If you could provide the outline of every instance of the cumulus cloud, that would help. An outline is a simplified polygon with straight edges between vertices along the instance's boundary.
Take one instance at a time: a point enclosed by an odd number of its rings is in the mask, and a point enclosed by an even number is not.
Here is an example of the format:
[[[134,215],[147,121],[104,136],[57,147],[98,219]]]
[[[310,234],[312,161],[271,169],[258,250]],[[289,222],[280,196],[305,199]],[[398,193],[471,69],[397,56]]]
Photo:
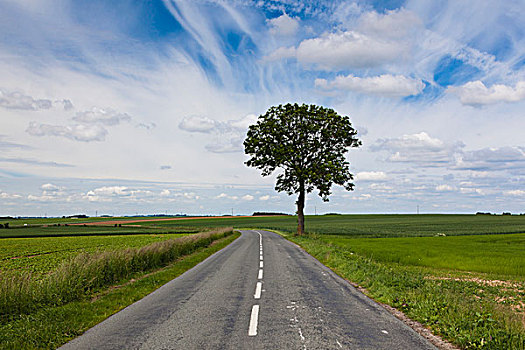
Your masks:
[[[78,124],[66,126],[45,124],[41,124],[36,122],[31,122],[26,130],[26,132],[33,136],[52,136],[63,137],[74,140],[86,142],[97,141],[104,141],[108,131],[100,125],[96,124],[90,125]]]
[[[264,60],[269,61],[293,57],[305,66],[312,66],[318,69],[333,71],[352,69],[369,68],[379,67],[388,63],[394,62],[404,57],[410,52],[412,44],[409,34],[417,32],[421,27],[421,22],[415,14],[402,9],[381,14],[370,12],[361,16],[357,26],[351,30],[329,33],[325,33],[318,37],[304,40],[295,48],[280,48],[266,56]]]
[[[277,18],[270,19],[266,21],[270,24],[270,34],[278,36],[294,36],[298,31],[300,26],[298,18],[292,18],[285,13]]]
[[[0,199],[18,199],[22,198],[22,196],[18,194],[15,194],[4,192],[0,190]]]
[[[363,181],[375,181],[386,180],[387,178],[386,172],[378,171],[376,172],[372,171],[370,172],[358,172],[356,175],[356,180]]]
[[[45,184],[44,183],[41,187],[42,190],[47,191],[57,191],[61,189],[57,186],[53,184],[49,183]]]
[[[218,195],[214,198],[219,199],[223,199],[234,200],[234,201],[239,199],[239,197],[237,196],[231,196],[225,193],[222,193]]]
[[[266,201],[270,199],[270,196],[268,195],[262,195],[264,196],[260,196],[259,199],[259,200],[264,201]]]
[[[188,117],[184,117],[182,121],[179,124],[179,128],[186,131],[191,132],[211,133],[217,126],[217,122],[207,117],[199,116],[190,116]]]
[[[243,200],[248,201],[252,201],[254,198],[254,196],[247,194],[248,195],[244,195],[244,196],[240,198]]]
[[[458,87],[449,87],[447,91],[458,95],[462,104],[467,105],[478,106],[498,103],[501,102],[517,102],[525,99],[525,81],[521,81],[516,84],[515,87],[499,84],[494,84],[489,88],[481,81],[477,80],[477,81],[470,82]]]
[[[52,106],[52,101],[47,99],[35,99],[31,96],[25,95],[19,92],[10,92],[0,89],[0,106],[7,109],[22,110],[31,110],[35,111],[39,110],[50,109]]]
[[[353,91],[358,93],[375,95],[395,98],[416,95],[423,91],[425,84],[419,79],[414,79],[399,75],[384,74],[379,76],[360,78],[351,74],[347,76],[338,76],[330,82],[325,79],[315,79],[315,86],[327,90],[333,89]]]
[[[379,139],[369,148],[373,151],[387,151],[389,155],[386,160],[392,162],[413,162],[421,165],[434,166],[440,163],[447,163],[452,162],[455,155],[462,152],[462,148],[466,146],[462,142],[446,143],[437,138],[433,138],[425,132],[421,132],[416,134],[410,134],[404,135],[398,138],[391,138]]]
[[[89,192],[92,192],[97,195],[112,196],[127,196],[131,195],[131,193],[126,186],[106,186],[98,188],[97,188]]]
[[[317,38],[309,39],[302,41],[296,49],[296,59],[304,65],[312,65],[324,70],[340,70],[378,67],[382,65],[393,61],[397,59],[405,52],[406,48],[395,42],[372,37],[365,34],[352,31],[338,33],[329,33]]]
[[[122,122],[128,122],[132,119],[129,115],[125,113],[121,113],[109,108],[104,109],[96,107],[93,107],[91,110],[79,112],[71,119],[79,123],[90,124],[100,124],[108,126],[112,126],[120,124]]]

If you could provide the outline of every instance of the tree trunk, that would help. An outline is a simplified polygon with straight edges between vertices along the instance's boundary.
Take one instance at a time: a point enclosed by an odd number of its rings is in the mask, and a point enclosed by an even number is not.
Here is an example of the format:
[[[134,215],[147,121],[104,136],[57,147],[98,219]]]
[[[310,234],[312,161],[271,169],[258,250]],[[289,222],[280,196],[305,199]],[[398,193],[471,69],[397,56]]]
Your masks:
[[[301,184],[300,182],[299,194],[297,202],[297,212],[298,218],[297,235],[303,235],[304,233],[304,215],[305,195],[304,182],[302,182]]]

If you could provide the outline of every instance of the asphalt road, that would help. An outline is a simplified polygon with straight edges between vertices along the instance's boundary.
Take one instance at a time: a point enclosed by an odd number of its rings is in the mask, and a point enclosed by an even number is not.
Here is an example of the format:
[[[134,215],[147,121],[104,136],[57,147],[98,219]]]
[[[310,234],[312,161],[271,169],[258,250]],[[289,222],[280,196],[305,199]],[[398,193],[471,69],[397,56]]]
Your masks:
[[[61,349],[372,349],[435,349],[431,344],[385,310],[379,305],[366,297],[298,247],[274,233],[263,231],[243,231],[242,236],[227,247],[146,297],[111,317],[62,347]]]

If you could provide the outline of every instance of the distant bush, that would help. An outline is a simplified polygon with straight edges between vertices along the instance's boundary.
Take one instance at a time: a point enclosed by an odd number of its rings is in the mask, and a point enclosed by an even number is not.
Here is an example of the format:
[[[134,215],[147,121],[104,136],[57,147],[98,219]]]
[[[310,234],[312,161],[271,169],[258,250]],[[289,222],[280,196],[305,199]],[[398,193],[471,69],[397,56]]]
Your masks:
[[[502,215],[513,215],[509,212],[503,212]]]
[[[493,215],[489,212],[476,212],[476,215]]]
[[[0,229],[5,227],[3,225],[3,224],[0,224]]]

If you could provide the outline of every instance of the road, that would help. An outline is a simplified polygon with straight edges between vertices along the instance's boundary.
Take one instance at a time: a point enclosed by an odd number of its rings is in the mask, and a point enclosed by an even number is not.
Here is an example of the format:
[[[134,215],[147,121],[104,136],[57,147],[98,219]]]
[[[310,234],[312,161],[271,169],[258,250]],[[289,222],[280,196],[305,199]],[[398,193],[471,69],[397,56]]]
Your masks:
[[[227,247],[143,299],[114,315],[64,346],[60,349],[300,349],[435,349],[431,344],[376,303],[365,296],[295,245],[275,233],[260,231],[242,231],[242,236]]]

